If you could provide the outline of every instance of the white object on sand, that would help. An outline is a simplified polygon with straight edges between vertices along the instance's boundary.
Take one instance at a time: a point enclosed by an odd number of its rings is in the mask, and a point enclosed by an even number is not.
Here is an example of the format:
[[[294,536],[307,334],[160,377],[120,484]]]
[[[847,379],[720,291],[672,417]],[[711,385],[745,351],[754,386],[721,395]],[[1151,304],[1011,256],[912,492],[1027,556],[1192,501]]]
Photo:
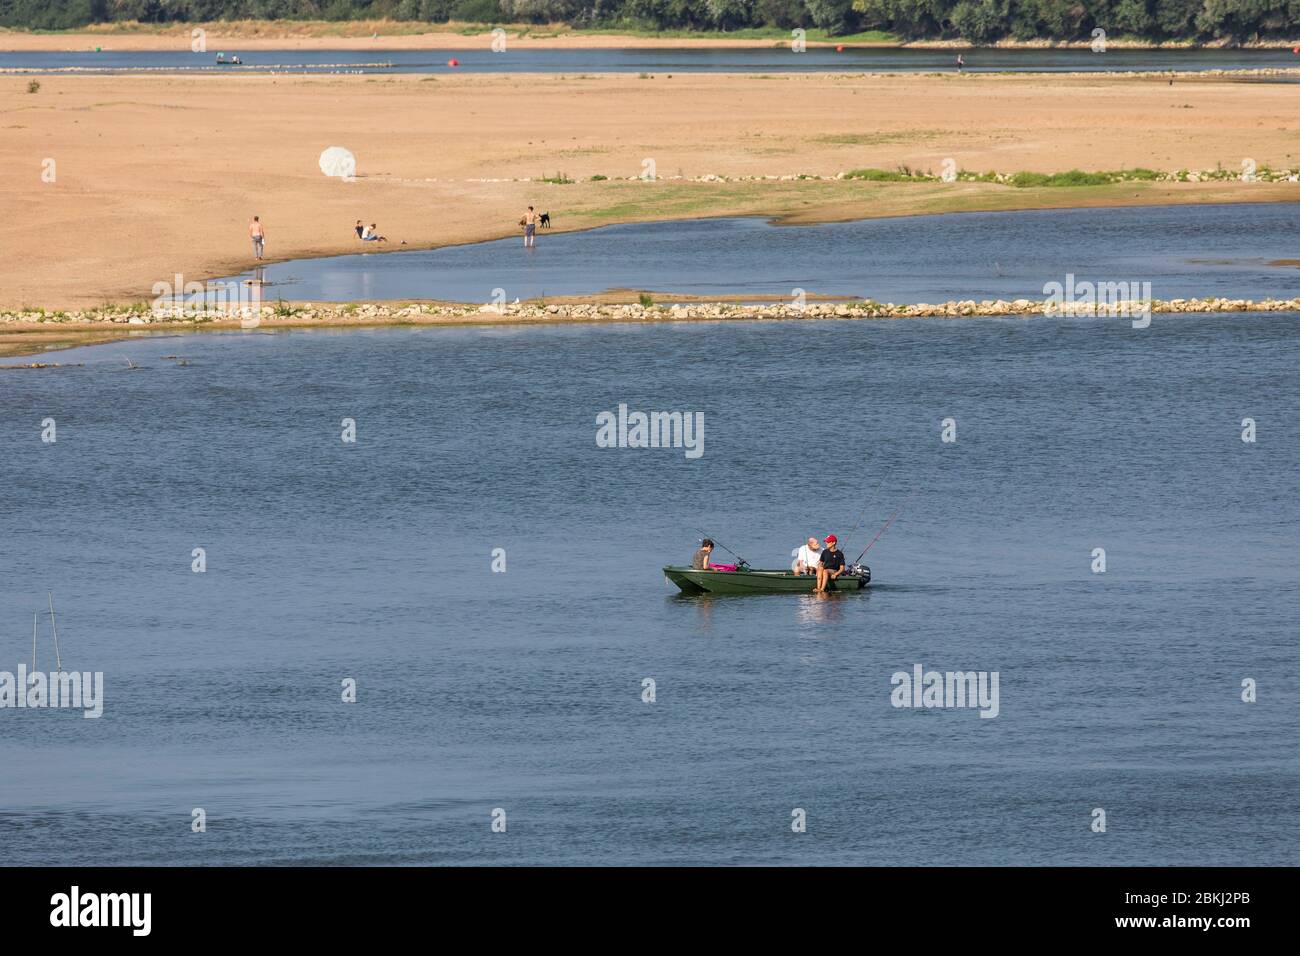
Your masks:
[[[356,171],[356,160],[354,155],[344,147],[332,146],[325,149],[321,154],[319,160],[320,169],[326,176],[343,178],[347,182],[355,179]]]

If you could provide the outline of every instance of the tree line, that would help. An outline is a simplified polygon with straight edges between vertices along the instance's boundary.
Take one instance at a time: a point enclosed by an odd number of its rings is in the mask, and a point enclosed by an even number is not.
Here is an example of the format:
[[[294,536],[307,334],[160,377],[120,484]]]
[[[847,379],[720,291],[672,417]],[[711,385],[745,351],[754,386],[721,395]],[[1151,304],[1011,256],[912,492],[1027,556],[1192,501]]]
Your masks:
[[[984,44],[1002,39],[1086,40],[1097,27],[1112,37],[1127,36],[1151,40],[1246,42],[1290,38],[1300,32],[1300,0],[0,0],[0,25],[36,29],[66,29],[117,21],[160,23],[245,19],[324,20],[385,19],[439,23],[450,20],[477,23],[566,23],[574,27],[732,31],[755,28],[819,29],[834,37],[881,30],[908,39],[952,37]]]

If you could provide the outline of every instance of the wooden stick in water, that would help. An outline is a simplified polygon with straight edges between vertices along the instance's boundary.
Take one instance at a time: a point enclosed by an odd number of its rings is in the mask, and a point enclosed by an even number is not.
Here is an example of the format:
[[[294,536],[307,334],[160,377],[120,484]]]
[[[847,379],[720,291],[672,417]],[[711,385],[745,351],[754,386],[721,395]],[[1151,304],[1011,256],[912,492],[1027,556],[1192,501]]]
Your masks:
[[[52,600],[52,592],[47,592],[49,599],[49,605],[54,643],[56,654],[56,667],[58,673],[62,674],[61,659],[57,635],[57,629]]]

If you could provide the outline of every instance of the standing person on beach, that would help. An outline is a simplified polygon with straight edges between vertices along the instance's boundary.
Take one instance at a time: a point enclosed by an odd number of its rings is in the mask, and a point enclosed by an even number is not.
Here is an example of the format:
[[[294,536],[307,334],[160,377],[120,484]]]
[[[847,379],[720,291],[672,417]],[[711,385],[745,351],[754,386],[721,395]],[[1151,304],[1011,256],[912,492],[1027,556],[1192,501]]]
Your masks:
[[[535,247],[535,236],[538,217],[533,206],[529,205],[519,223],[524,227],[524,247]]]
[[[959,53],[956,59],[956,68],[959,73],[963,72],[964,64],[964,60],[963,55]]]
[[[265,229],[263,225],[260,221],[260,217],[255,215],[249,225],[249,235],[252,241],[253,252],[255,259],[259,260],[263,259],[263,255],[265,234]]]

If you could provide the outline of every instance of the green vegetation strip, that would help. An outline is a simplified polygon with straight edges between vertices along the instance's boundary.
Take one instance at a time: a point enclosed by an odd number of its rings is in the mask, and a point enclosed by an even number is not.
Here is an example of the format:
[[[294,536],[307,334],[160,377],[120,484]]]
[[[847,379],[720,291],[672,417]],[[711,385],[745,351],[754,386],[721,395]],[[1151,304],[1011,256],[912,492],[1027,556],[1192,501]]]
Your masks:
[[[1024,172],[1011,173],[956,171],[948,181],[997,183],[1020,188],[1105,186],[1117,183],[1162,181],[1183,182],[1250,180],[1273,182],[1297,180],[1297,172],[1293,170],[1274,170],[1266,166],[1248,170],[1229,170],[1220,166],[1213,170],[1162,172],[1140,167],[1124,170],[1086,172],[1077,169],[1054,173]],[[942,182],[944,177],[904,167],[894,170],[866,168],[849,171],[843,174],[843,179],[879,182]]]

